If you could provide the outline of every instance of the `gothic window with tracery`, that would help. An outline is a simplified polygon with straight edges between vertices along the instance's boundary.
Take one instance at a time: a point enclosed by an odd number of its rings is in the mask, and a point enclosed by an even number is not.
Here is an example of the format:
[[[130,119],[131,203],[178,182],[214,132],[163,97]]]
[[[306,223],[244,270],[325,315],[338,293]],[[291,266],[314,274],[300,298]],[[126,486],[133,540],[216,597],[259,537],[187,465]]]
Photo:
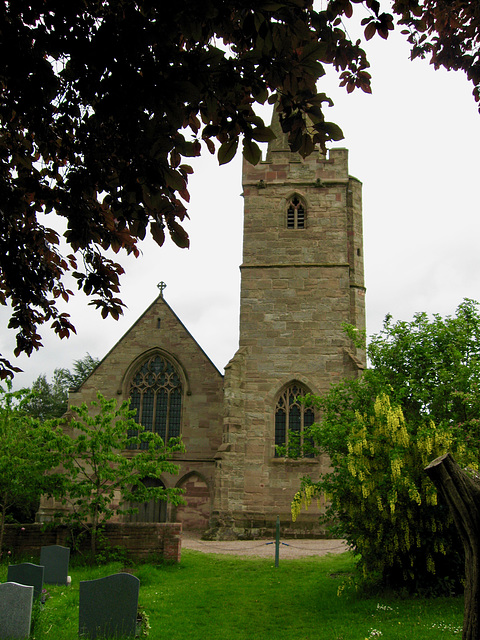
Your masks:
[[[314,457],[314,453],[307,450],[311,446],[311,442],[305,434],[305,430],[314,423],[315,419],[313,407],[307,407],[298,399],[304,396],[310,391],[301,385],[295,383],[285,388],[277,400],[275,411],[275,457],[280,457],[277,447],[284,447],[286,450],[286,455],[293,457]]]
[[[305,207],[301,200],[296,195],[291,198],[288,204],[287,211],[287,228],[292,229],[305,229],[306,216]]]
[[[149,358],[135,373],[131,382],[129,392],[131,409],[136,409],[135,421],[143,426],[146,430],[156,432],[166,444],[171,438],[180,437],[181,417],[182,391],[181,379],[173,364],[162,355],[158,354]],[[147,443],[132,446],[129,448],[147,448]],[[137,432],[132,430],[127,434],[131,437],[137,436]]]

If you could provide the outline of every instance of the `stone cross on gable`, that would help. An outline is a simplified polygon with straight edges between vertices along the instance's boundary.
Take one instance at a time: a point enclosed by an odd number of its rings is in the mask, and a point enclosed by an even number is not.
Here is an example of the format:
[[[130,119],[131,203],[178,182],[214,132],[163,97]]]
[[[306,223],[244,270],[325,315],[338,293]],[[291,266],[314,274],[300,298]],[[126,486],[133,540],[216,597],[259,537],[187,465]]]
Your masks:
[[[163,298],[163,292],[164,290],[167,286],[165,282],[161,281],[157,286],[160,291],[161,298],[162,296]]]

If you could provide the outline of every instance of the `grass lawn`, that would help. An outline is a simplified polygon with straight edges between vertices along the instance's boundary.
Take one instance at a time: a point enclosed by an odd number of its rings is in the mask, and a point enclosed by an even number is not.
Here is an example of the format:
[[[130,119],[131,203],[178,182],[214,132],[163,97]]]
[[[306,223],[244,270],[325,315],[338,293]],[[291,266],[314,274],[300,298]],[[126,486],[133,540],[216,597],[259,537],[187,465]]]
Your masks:
[[[337,556],[283,560],[276,569],[273,560],[209,554],[184,549],[180,565],[139,565],[129,569],[141,580],[139,604],[147,611],[151,627],[149,639],[154,640],[359,640],[379,638],[386,640],[440,640],[461,637],[463,598],[441,598],[433,599],[382,597],[362,598],[347,588],[340,597],[336,593],[352,571],[353,563],[350,553]],[[50,597],[36,619],[33,636],[37,640],[73,640],[78,638],[78,609],[79,581],[102,577],[123,570],[121,563],[112,563],[104,566],[71,568],[72,587],[48,586]],[[0,581],[6,581],[6,565],[0,565]]]

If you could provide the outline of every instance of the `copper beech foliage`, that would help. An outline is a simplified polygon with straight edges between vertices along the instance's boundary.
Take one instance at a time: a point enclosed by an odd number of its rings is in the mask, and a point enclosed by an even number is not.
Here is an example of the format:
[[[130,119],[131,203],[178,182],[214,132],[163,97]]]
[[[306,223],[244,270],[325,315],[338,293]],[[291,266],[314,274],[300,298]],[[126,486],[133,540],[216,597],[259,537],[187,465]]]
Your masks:
[[[118,293],[122,267],[105,254],[106,250],[138,255],[138,244],[149,232],[161,247],[167,234],[180,247],[188,247],[189,239],[182,222],[187,218],[189,158],[199,156],[205,148],[224,164],[233,158],[240,144],[247,160],[256,164],[262,157],[258,143],[271,140],[273,133],[254,112],[255,103],[274,102],[292,149],[306,157],[315,147],[343,137],[338,125],[325,121],[322,106],[331,100],[316,87],[328,64],[335,68],[348,92],[358,88],[370,93],[369,63],[359,41],[351,42],[344,23],[354,15],[362,20],[366,41],[376,35],[386,39],[396,17],[412,45],[412,57],[428,55],[434,64],[465,71],[474,84],[475,99],[479,99],[478,27],[480,20],[478,3],[459,0],[399,0],[382,5],[376,0],[323,0],[317,4],[308,0],[180,0],[173,2],[142,0],[0,0],[0,122],[0,303],[13,307],[9,326],[17,331],[16,356],[41,347],[40,326],[47,322],[62,339],[75,330],[68,314],[60,311],[56,302],[74,295],[64,282],[69,271],[103,316],[120,316],[123,305]],[[44,214],[63,217],[68,256],[59,249],[59,236]],[[0,358],[0,379],[12,375],[17,368]]]

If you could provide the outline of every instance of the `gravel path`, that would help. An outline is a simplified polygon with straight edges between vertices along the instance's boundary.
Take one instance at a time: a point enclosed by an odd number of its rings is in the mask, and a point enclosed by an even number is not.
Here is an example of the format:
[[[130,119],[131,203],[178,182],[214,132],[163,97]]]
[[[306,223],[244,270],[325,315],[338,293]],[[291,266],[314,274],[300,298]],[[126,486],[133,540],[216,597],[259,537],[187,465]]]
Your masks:
[[[274,541],[266,540],[238,541],[202,541],[198,536],[185,532],[182,537],[182,548],[195,550],[207,553],[227,554],[241,556],[275,557],[275,546]],[[339,554],[349,550],[346,542],[342,540],[308,539],[293,539],[280,542],[279,557],[284,559],[311,556],[321,556],[329,554]]]

